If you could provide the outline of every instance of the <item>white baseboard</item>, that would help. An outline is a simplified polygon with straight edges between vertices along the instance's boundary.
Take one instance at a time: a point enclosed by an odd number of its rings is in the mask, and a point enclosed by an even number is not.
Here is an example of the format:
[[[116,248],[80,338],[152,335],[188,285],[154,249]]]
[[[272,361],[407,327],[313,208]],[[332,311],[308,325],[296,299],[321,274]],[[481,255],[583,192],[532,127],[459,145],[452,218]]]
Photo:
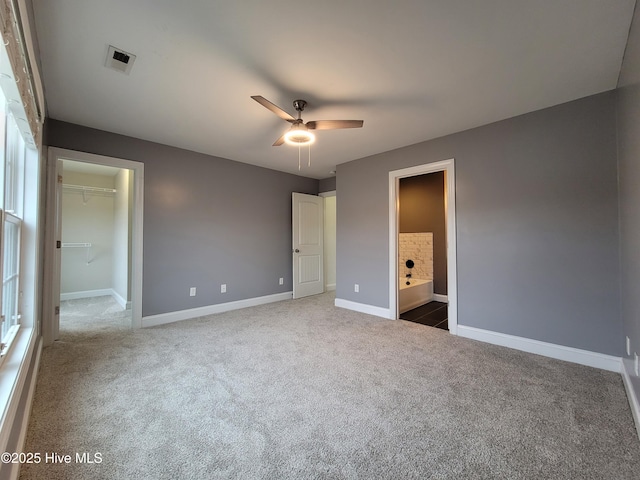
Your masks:
[[[338,307],[356,311],[380,317],[387,319],[392,319],[394,318],[391,314],[388,308],[379,307],[336,298],[334,303],[336,307]]]
[[[131,301],[128,301],[119,294],[119,293],[112,289],[112,296],[115,300],[124,310],[131,309]]]
[[[444,303],[448,303],[448,297],[447,295],[437,294],[434,293],[433,296],[433,300],[436,301]]]
[[[621,372],[622,364],[621,358],[595,352],[540,341],[531,339],[504,334],[462,325],[457,325],[457,335],[468,338],[515,349],[548,357],[619,373]]]
[[[142,327],[151,327],[199,317],[244,308],[270,303],[292,299],[292,292],[281,293],[248,299],[201,307],[161,314],[146,316],[142,318]]]
[[[635,423],[637,433],[640,439],[640,404],[636,395],[633,385],[631,381],[632,369],[631,360],[627,361],[623,358],[622,363],[622,375],[623,381],[632,413]]]
[[[112,296],[115,292],[110,288],[105,289],[100,289],[84,291],[71,292],[65,293],[61,293],[60,298],[62,300],[72,300],[86,298],[105,296]]]
[[[333,284],[329,284],[325,285],[325,291],[335,291],[336,289],[336,285],[334,282]]]
[[[59,296],[61,301],[106,296],[111,296],[124,310],[131,309],[131,301],[127,301],[113,289],[109,288],[110,289],[100,289],[85,291],[72,292],[64,293]]]

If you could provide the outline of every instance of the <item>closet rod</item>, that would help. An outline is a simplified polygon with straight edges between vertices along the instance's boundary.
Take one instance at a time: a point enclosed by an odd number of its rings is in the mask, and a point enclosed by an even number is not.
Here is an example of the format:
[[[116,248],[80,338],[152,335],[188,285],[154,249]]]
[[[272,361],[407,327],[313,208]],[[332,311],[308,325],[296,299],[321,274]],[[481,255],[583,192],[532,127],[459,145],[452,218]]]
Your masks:
[[[71,190],[76,190],[88,192],[93,192],[112,193],[116,193],[116,190],[114,189],[98,187],[85,186],[81,185],[63,184],[63,188]]]

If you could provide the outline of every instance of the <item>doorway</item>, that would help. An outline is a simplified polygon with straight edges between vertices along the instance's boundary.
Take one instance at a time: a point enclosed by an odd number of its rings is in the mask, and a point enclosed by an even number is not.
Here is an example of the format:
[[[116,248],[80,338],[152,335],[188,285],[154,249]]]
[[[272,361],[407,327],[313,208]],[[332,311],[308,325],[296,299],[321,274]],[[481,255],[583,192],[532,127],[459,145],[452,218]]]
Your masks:
[[[79,302],[81,298],[107,298],[113,300],[113,304],[93,307],[127,312],[127,317],[118,321],[128,323],[127,327],[140,328],[142,323],[142,233],[144,165],[138,162],[50,147],[47,175],[47,223],[52,226],[46,230],[45,275],[52,280],[45,283],[43,325],[44,344],[49,345],[58,338],[60,325],[61,299]],[[72,208],[72,217],[86,214],[82,210],[97,207],[99,203],[111,203],[113,217],[120,225],[112,225],[109,233],[105,233],[105,226],[92,227],[102,232],[93,242],[89,237],[95,233],[82,228],[82,222],[72,220],[63,236],[62,229],[66,194],[77,205],[67,202],[67,208]],[[109,253],[105,243],[119,244],[118,253]],[[63,257],[67,257],[71,270],[64,271]],[[116,198],[117,191],[127,190],[125,207],[124,195]],[[117,268],[108,261],[115,256],[119,257]],[[105,271],[111,282],[105,286]],[[113,182],[114,188],[101,182]],[[109,175],[113,175],[112,180],[105,180]],[[116,207],[116,201],[122,203]]]
[[[324,269],[325,291],[336,291],[336,228],[337,224],[336,219],[337,203],[336,190],[327,192],[323,192],[318,195],[324,198]]]
[[[131,256],[132,170],[64,159],[62,163],[61,243],[60,328],[70,332],[93,332],[111,329],[131,328]]]
[[[446,228],[444,195],[445,171],[424,174],[400,178],[398,194],[398,268],[399,272],[398,305],[399,318],[417,323],[448,330]]]
[[[390,313],[395,320],[403,313],[431,301],[421,311],[413,312],[414,317],[424,317],[433,326],[443,327],[443,316],[448,319],[446,325],[451,333],[457,334],[457,311],[455,217],[455,182],[454,159],[389,172],[389,217],[390,221],[389,234],[390,249],[389,266],[389,285]],[[441,181],[441,207],[435,206],[436,210],[440,209],[441,217],[425,221],[419,217],[425,213],[418,210],[419,203],[434,192],[423,192],[417,198],[418,205],[412,206],[416,212],[400,215],[401,199],[401,181],[405,186],[415,189],[426,183],[437,185]],[[404,194],[406,207],[408,196]],[[411,284],[405,287],[407,280]]]

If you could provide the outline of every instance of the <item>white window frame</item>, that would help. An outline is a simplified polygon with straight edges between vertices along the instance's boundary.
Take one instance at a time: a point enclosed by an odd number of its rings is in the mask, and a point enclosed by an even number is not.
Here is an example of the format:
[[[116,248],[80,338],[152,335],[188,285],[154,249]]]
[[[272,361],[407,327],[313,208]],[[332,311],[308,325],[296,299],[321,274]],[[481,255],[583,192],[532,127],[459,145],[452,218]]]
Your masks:
[[[22,219],[10,213],[3,211],[0,217],[2,224],[0,231],[0,250],[2,258],[0,264],[3,275],[2,282],[2,288],[0,294],[0,303],[2,306],[2,339],[0,343],[0,357],[4,357],[11,345],[20,327],[21,313],[21,306],[20,302],[21,290],[21,275],[20,275],[22,259],[21,236],[22,238]],[[11,273],[10,277],[4,278],[5,264],[4,251],[6,244],[6,222],[11,223],[17,227],[17,238],[15,241],[17,248],[13,255],[15,255],[16,271]],[[5,298],[5,285],[9,282],[15,280],[15,295],[10,299]],[[7,318],[4,311],[5,305],[8,300],[12,301],[11,312],[13,318]],[[10,322],[10,326],[5,334],[5,322]]]
[[[0,192],[4,208],[0,215],[0,256],[0,272],[2,276],[2,289],[0,293],[0,367],[12,345],[20,326],[21,314],[21,280],[20,275],[21,265],[23,261],[21,248],[24,202],[25,159],[27,146],[14,115],[5,99],[5,104],[3,110],[0,114],[4,117],[4,140],[1,170],[3,174]],[[18,227],[17,233],[16,250],[12,255],[16,264],[16,271],[11,273],[11,278],[5,278],[5,264],[6,230],[5,225],[7,221]],[[14,279],[15,283],[12,293],[12,298],[6,298],[5,285]],[[6,302],[12,302],[9,318],[5,314]]]

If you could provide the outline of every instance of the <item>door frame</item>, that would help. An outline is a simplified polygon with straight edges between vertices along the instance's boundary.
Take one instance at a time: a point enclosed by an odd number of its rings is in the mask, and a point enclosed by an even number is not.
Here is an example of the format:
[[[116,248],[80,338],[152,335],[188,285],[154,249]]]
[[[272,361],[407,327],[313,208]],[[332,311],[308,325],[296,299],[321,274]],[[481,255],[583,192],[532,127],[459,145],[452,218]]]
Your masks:
[[[58,176],[63,174],[59,171],[58,160],[67,160],[109,166],[133,171],[133,182],[131,262],[131,292],[132,328],[142,328],[142,274],[143,242],[144,164],[140,162],[54,147],[48,147],[47,201],[47,206],[45,216],[47,239],[44,255],[47,260],[45,270],[45,285],[42,332],[45,346],[54,343],[56,332],[56,319],[55,308],[59,303],[59,298],[55,298],[54,292],[59,290],[61,280],[59,270],[56,274],[55,262],[56,254],[56,240],[57,212],[55,200],[63,186],[58,180]]]
[[[445,175],[444,197],[447,239],[447,287],[448,309],[448,324],[450,333],[457,335],[457,264],[455,186],[455,162],[453,158],[447,160],[406,168],[389,172],[389,311],[392,319],[398,319],[398,250],[399,222],[399,179],[443,171]]]

